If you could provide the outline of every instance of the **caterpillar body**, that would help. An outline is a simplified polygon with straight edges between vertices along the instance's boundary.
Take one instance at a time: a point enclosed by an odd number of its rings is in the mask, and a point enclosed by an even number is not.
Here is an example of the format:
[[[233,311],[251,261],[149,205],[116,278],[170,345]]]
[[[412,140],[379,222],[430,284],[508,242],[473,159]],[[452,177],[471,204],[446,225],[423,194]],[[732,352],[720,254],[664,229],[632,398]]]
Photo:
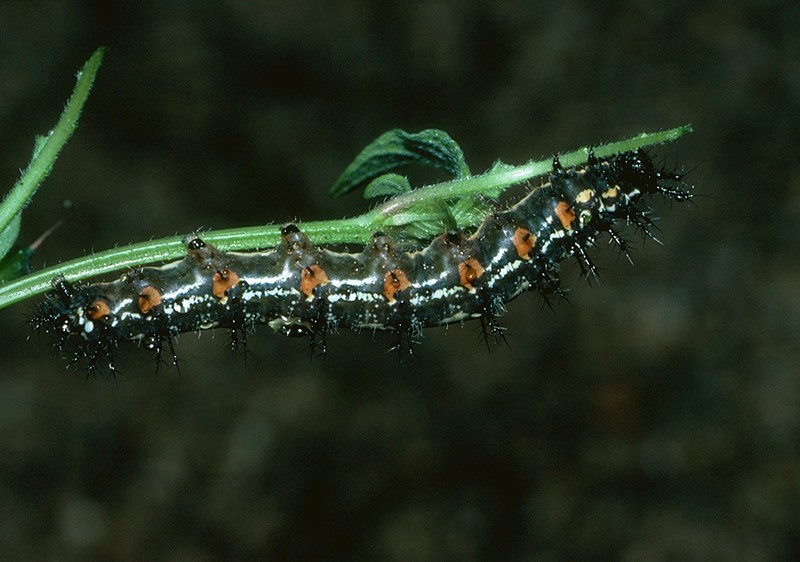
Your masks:
[[[72,365],[93,371],[104,367],[115,373],[113,356],[122,342],[136,342],[160,356],[167,348],[176,364],[173,339],[177,334],[217,328],[229,329],[231,349],[246,352],[246,335],[256,325],[266,324],[287,336],[306,336],[314,347],[324,352],[328,334],[340,330],[387,330],[397,334],[397,349],[408,356],[412,343],[424,328],[480,319],[486,336],[500,338],[504,334],[496,319],[509,302],[525,291],[535,290],[547,297],[560,292],[560,262],[575,256],[587,276],[597,273],[586,251],[605,233],[627,254],[627,246],[617,227],[632,223],[649,235],[652,224],[644,197],[659,194],[681,202],[692,196],[681,174],[657,166],[643,149],[598,160],[591,154],[587,165],[563,169],[556,158],[547,180],[512,207],[491,213],[471,235],[458,231],[445,232],[420,251],[403,251],[392,238],[378,232],[360,253],[338,252],[315,245],[294,224],[283,226],[280,245],[267,252],[223,252],[198,237],[186,238],[187,255],[181,260],[158,267],[145,267],[126,274],[114,281],[77,286],[63,278],[54,279],[52,293],[41,303],[31,322],[34,328],[55,335],[55,344]]]

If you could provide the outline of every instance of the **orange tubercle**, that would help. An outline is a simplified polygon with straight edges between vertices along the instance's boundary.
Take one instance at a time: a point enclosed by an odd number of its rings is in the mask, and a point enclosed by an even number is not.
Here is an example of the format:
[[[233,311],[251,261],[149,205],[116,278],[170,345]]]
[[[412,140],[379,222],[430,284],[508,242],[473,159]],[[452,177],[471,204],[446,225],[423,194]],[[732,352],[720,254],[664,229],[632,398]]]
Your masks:
[[[385,273],[383,295],[390,304],[395,303],[397,293],[406,289],[411,285],[405,273],[400,269],[394,269]]]
[[[97,299],[88,307],[87,312],[88,315],[91,320],[96,321],[100,320],[104,318],[110,314],[110,308],[107,302],[101,299]]]
[[[475,258],[469,258],[459,264],[459,276],[461,285],[470,291],[474,290],[474,282],[484,274],[484,268]]]
[[[213,283],[212,294],[216,297],[224,304],[227,299],[227,291],[231,288],[238,284],[240,280],[238,275],[235,271],[225,268],[224,268],[217,271],[213,276]]]
[[[524,260],[530,259],[530,254],[536,243],[536,236],[534,235],[528,230],[524,228],[516,228],[513,238],[513,243],[520,258]]]
[[[576,216],[570,205],[565,201],[559,201],[555,208],[555,212],[564,229],[568,230],[572,230],[572,224],[575,220]]]
[[[150,285],[143,288],[139,295],[138,304],[139,309],[142,314],[147,314],[155,307],[161,304],[162,300],[162,295],[154,286]]]
[[[301,276],[300,290],[310,301],[314,296],[314,290],[317,286],[322,285],[328,282],[328,277],[325,271],[318,265],[312,265],[303,269]]]

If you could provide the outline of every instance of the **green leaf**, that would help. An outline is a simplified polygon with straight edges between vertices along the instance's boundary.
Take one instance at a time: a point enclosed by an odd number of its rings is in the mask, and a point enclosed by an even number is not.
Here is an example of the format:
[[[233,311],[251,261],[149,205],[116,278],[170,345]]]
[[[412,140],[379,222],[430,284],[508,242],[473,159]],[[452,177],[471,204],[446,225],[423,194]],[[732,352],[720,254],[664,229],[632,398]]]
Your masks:
[[[457,228],[467,228],[479,223],[488,215],[492,212],[492,207],[484,198],[472,196],[460,199],[453,204],[449,210],[451,217]]]
[[[500,160],[496,160],[492,165],[492,167],[484,174],[489,176],[502,174],[510,172],[514,170],[515,166],[505,163]],[[486,198],[495,199],[499,198],[505,188],[500,187],[497,189],[487,189],[480,194]]]
[[[394,129],[380,136],[363,150],[345,170],[330,190],[330,194],[335,197],[351,192],[359,186],[397,168],[411,164],[443,169],[454,178],[470,177],[470,173],[461,148],[446,132],[436,129],[429,129],[416,133],[409,133],[399,129]]]
[[[58,229],[64,222],[66,218],[60,220],[43,233],[40,237],[27,247],[18,249],[5,255],[0,261],[0,284],[13,280],[28,274],[32,271],[31,259],[34,253],[54,231]],[[69,208],[70,204],[65,201],[65,208]]]
[[[0,260],[0,283],[11,281],[31,272],[31,257],[34,251],[29,247],[27,248],[22,248],[15,252],[10,253]]]
[[[419,240],[427,240],[441,234],[449,228],[440,220],[432,220],[428,221],[424,220],[420,220],[420,221],[409,224],[402,232],[405,237],[410,238],[415,238]]]
[[[412,189],[407,178],[397,174],[384,174],[371,182],[365,189],[363,196],[366,199],[381,197],[391,197],[403,194],[408,192]]]
[[[19,234],[21,222],[21,213],[18,213],[11,221],[2,233],[0,233],[0,259],[4,258],[9,252],[14,245]]]

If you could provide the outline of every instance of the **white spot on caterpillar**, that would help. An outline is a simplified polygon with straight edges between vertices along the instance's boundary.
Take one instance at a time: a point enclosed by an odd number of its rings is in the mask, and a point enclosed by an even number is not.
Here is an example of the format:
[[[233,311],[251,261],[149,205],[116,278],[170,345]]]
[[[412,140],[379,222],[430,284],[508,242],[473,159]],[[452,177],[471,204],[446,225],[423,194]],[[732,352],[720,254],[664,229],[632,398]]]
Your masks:
[[[585,203],[591,200],[595,196],[595,191],[591,189],[585,189],[578,194],[574,200],[578,203]]]
[[[416,306],[435,301],[446,299],[454,294],[467,291],[463,287],[459,286],[449,287],[437,289],[430,295],[419,295],[409,300],[411,305]]]
[[[492,258],[489,264],[486,269],[490,269],[499,262],[503,260],[506,256],[507,252],[507,248],[501,248]]]
[[[418,289],[432,286],[445,280],[448,276],[449,272],[447,271],[442,271],[436,276],[429,279],[425,280],[421,283],[411,283],[410,287],[413,288]]]
[[[112,310],[113,313],[119,313],[119,311],[123,309],[129,305],[133,302],[133,298],[125,298],[116,303],[116,305]]]
[[[201,278],[196,278],[195,282],[187,285],[178,287],[172,291],[165,292],[162,296],[162,300],[173,300],[200,287],[204,285],[204,280]]]
[[[355,301],[372,302],[379,299],[383,299],[382,295],[379,295],[372,293],[356,291],[344,293],[332,293],[327,296],[327,300],[332,303],[340,301],[355,302]]]
[[[462,321],[471,317],[481,317],[481,314],[471,314],[464,312],[458,312],[450,316],[442,319],[439,323],[440,325],[449,324],[457,322]]]
[[[262,289],[249,289],[243,292],[241,298],[246,302],[256,299],[279,297],[295,297],[299,295],[299,291],[292,289],[288,289],[281,287],[273,287],[266,290]]]
[[[508,263],[499,270],[496,274],[489,278],[487,285],[490,288],[495,286],[499,282],[515,271],[526,262],[523,260],[517,260]]]
[[[362,279],[355,278],[341,279],[328,279],[332,286],[339,287],[344,285],[348,285],[357,286],[375,284],[379,282],[378,278],[373,276]]]

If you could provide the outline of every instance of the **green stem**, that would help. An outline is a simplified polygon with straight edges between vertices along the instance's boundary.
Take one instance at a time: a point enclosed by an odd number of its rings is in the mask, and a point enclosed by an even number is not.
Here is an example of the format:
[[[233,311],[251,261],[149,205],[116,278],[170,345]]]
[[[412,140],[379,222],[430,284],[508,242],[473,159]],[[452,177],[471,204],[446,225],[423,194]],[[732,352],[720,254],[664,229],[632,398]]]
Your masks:
[[[72,135],[77,125],[84,104],[88,97],[104,55],[105,49],[100,47],[92,55],[78,74],[75,88],[63,111],[57,124],[46,136],[37,140],[32,159],[28,166],[0,206],[0,232],[3,232],[28,203],[39,186],[50,173],[60,151]]]
[[[413,209],[484,192],[495,192],[544,174],[551,170],[552,160],[545,160],[517,166],[506,166],[491,170],[484,174],[418,189],[390,200],[369,212],[351,219],[297,223],[298,228],[317,244],[367,243],[373,232],[408,223],[411,217],[421,215]],[[53,278],[62,275],[72,280],[86,279],[110,272],[175,259],[185,255],[185,248],[181,237],[171,237],[122,247],[69,261],[24,277],[0,287],[0,308],[47,291]],[[202,233],[202,238],[226,251],[274,247],[280,241],[280,225],[241,228]],[[593,147],[595,154],[600,157],[664,142],[670,142],[691,131],[690,125],[657,133],[643,134],[624,141]],[[565,167],[578,165],[586,161],[589,149],[584,148],[558,156]]]
[[[552,160],[545,160],[507,168],[464,179],[445,182],[423,189],[415,190],[392,199],[378,209],[387,217],[409,209],[423,202],[433,199],[447,200],[505,188],[548,173],[552,166]],[[581,165],[587,161],[589,150],[593,150],[598,159],[618,153],[635,150],[646,146],[674,141],[693,130],[690,124],[684,126],[654,133],[643,133],[630,139],[592,147],[587,147],[559,155],[559,162],[566,167]]]

